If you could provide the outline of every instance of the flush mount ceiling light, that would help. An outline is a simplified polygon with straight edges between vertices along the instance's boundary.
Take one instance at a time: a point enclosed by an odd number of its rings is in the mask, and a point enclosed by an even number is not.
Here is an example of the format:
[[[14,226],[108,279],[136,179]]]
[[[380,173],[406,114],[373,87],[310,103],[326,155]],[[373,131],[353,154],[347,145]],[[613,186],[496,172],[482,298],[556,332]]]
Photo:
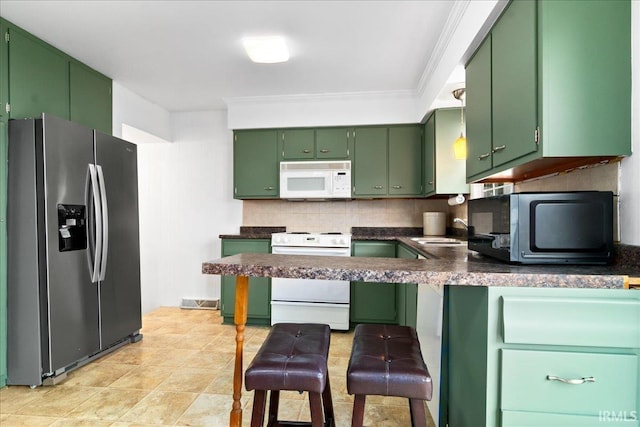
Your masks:
[[[463,97],[465,93],[465,88],[460,88],[453,91],[452,93],[454,97],[461,102],[461,119],[460,123],[461,127],[460,136],[453,142],[454,155],[456,159],[461,160],[466,159],[467,153],[466,138],[464,135],[464,106]]]
[[[284,37],[278,36],[270,36],[266,37],[246,37],[242,40],[245,50],[252,61],[258,63],[277,63],[289,61],[289,52]]]

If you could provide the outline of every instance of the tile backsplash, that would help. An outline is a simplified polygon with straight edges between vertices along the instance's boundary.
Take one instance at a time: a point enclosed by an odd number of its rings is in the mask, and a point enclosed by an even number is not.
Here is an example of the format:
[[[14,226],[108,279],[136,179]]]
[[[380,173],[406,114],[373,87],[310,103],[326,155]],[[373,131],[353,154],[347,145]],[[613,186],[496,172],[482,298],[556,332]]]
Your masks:
[[[445,199],[390,199],[358,200],[313,202],[307,201],[258,200],[246,200],[243,204],[243,225],[247,226],[258,225],[285,225],[289,231],[332,232],[350,232],[351,227],[423,227],[423,213],[428,211],[449,212],[449,206]],[[453,217],[449,216],[447,225],[451,225]]]

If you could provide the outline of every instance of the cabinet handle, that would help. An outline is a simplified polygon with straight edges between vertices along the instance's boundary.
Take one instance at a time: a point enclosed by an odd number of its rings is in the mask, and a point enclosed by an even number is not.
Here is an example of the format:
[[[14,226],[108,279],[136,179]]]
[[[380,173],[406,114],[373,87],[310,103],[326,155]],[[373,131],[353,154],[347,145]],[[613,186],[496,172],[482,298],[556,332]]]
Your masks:
[[[433,181],[429,181],[428,184],[428,185],[432,185],[435,183]]]
[[[593,377],[584,377],[577,379],[567,379],[560,377],[549,375],[547,375],[546,379],[550,381],[557,381],[568,384],[575,385],[579,385],[590,382],[592,383],[596,381],[597,380]]]
[[[381,189],[385,188],[381,185],[376,185],[372,187],[375,189]]]
[[[275,188],[271,186],[267,186],[269,187],[264,187],[264,190],[272,190]]]
[[[320,153],[328,153],[331,151],[328,149],[320,149],[320,151],[319,149]]]
[[[504,150],[506,147],[506,145],[502,145],[500,146],[494,147],[492,151],[495,153],[496,152]]]
[[[302,152],[306,154],[310,153],[312,151],[309,149],[303,149]]]
[[[401,189],[403,187],[400,185],[395,185],[391,188],[397,189]]]
[[[491,156],[491,153],[489,152],[484,154],[483,154],[478,157],[478,160],[483,160]]]

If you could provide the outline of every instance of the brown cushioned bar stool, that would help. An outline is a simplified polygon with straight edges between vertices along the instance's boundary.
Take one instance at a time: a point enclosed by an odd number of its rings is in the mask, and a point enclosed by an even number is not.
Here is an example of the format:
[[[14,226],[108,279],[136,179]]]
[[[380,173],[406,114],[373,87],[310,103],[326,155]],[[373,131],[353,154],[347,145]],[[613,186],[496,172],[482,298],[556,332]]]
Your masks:
[[[415,329],[408,326],[361,324],[355,328],[352,350],[347,372],[347,389],[349,394],[355,395],[352,420],[352,427],[362,427],[363,423],[366,395],[375,395],[405,397],[409,399],[412,427],[426,427],[425,400],[432,400],[432,383],[430,375],[423,360],[417,335]]]
[[[306,425],[314,427],[335,427],[333,408],[328,374],[327,363],[330,340],[330,326],[321,324],[278,323],[273,325],[269,334],[245,373],[245,384],[248,391],[255,390],[251,423],[251,427],[262,427],[264,418],[266,399],[266,392],[270,390],[269,418],[267,426],[297,426]],[[308,391],[312,423],[279,421],[277,418],[280,390]]]

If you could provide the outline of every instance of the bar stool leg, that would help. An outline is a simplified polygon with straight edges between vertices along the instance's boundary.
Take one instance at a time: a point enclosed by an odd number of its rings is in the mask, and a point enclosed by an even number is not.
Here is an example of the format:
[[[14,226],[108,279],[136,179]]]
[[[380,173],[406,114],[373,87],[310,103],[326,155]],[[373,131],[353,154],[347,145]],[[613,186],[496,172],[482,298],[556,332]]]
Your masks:
[[[363,427],[364,410],[365,406],[366,395],[356,394],[354,397],[354,401],[352,417],[352,422],[351,427]]]
[[[324,423],[323,410],[321,393],[313,392],[308,392],[309,398],[311,418],[312,427],[323,427]]]
[[[412,427],[427,427],[426,415],[424,405],[424,401],[419,399],[409,399],[410,411],[411,415]]]
[[[265,411],[266,397],[266,390],[255,390],[254,395],[252,414],[251,421],[251,427],[261,427],[263,424]]]
[[[279,399],[279,394],[280,396],[279,390],[270,390],[269,412],[267,426],[274,426],[278,425],[278,421]]]
[[[332,402],[332,398],[330,385],[329,376],[327,375],[325,388],[322,394],[323,406],[324,407],[325,421],[328,427],[335,427],[335,418],[333,406]]]

